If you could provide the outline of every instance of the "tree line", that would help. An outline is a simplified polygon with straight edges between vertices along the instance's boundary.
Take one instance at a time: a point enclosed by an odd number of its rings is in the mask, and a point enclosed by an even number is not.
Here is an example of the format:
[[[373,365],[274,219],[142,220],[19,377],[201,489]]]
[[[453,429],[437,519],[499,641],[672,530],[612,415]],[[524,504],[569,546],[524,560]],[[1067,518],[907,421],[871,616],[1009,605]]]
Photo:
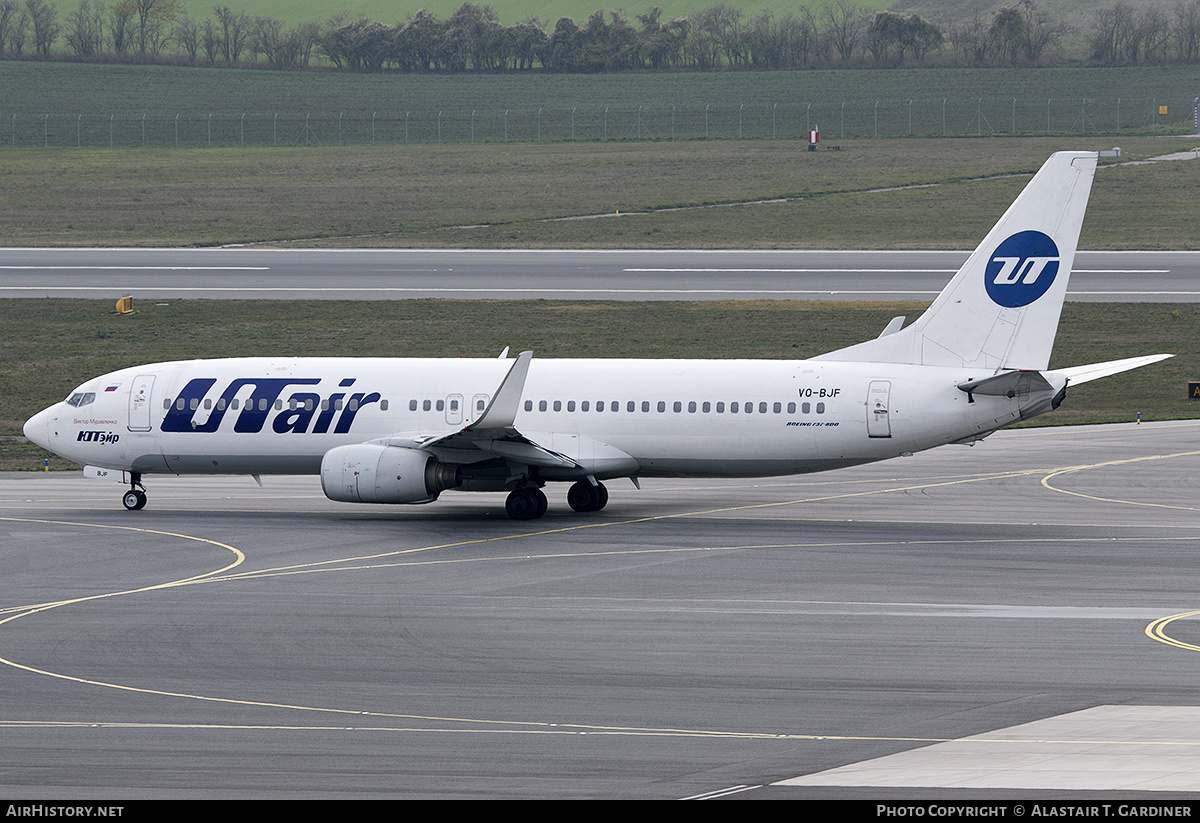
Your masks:
[[[915,14],[874,13],[845,0],[777,16],[766,10],[753,16],[721,3],[684,18],[666,18],[660,7],[629,20],[622,11],[595,12],[581,24],[563,16],[549,29],[536,18],[505,26],[491,7],[466,3],[443,21],[423,9],[397,25],[342,17],[288,27],[280,21],[217,4],[204,19],[192,19],[181,0],[84,0],[64,15],[53,0],[0,0],[0,59],[71,57],[75,59],[305,69],[318,57],[339,69],[361,72],[476,72],[531,71],[596,73],[632,70],[790,69],[946,65],[978,67],[1040,65],[1072,61],[1108,66],[1200,61],[1200,0],[1180,0],[1170,12],[1158,7],[1136,7],[1121,1],[1096,11],[1084,32],[1052,19],[1031,0],[1000,8],[990,16],[944,26]],[[1063,53],[1066,39],[1084,43],[1086,53]]]

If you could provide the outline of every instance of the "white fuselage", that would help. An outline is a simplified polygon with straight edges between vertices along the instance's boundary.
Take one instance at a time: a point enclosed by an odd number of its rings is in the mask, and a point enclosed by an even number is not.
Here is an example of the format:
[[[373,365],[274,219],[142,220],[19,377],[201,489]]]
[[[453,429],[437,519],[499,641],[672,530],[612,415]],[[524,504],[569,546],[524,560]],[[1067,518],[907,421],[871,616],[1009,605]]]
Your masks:
[[[579,464],[572,470],[541,469],[542,479],[696,475],[759,476],[805,473],[884,459],[982,435],[1018,418],[1021,397],[969,396],[956,385],[991,373],[952,367],[824,361],[534,359],[530,365],[514,426],[521,434]],[[25,426],[28,436],[64,457],[87,465],[143,473],[318,473],[324,454],[334,447],[377,440],[404,445],[462,429],[481,415],[513,362],[493,359],[248,358],[161,363],[122,370],[86,382],[70,398],[39,413]]]

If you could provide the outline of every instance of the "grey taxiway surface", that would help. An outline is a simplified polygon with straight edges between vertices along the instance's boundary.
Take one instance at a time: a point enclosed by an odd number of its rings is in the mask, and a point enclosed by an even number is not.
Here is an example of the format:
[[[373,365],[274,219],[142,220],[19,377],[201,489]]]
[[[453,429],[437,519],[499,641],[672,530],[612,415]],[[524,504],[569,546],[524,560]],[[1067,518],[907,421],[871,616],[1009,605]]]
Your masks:
[[[120,509],[120,486],[64,474],[0,474],[0,728],[0,796],[49,798],[226,797],[974,797],[1172,797],[1200,792],[1200,589],[1199,422],[1004,431],[971,448],[958,446],[826,475],[741,481],[678,480],[613,485],[610,506],[598,515],[572,515],[556,489],[548,516],[533,524],[507,520],[501,495],[448,494],[428,507],[356,507],[326,501],[315,478],[265,478],[262,489],[246,478],[148,478],[150,504],[139,514]]]
[[[810,299],[932,300],[966,258],[967,252],[904,251],[592,251],[349,250],[230,248],[226,249],[0,249],[0,297],[81,297],[114,299],[128,293],[141,298],[401,299],[415,297],[649,300]],[[1200,299],[1200,252],[1081,252],[1077,256],[1068,295],[1069,300],[1194,302]]]

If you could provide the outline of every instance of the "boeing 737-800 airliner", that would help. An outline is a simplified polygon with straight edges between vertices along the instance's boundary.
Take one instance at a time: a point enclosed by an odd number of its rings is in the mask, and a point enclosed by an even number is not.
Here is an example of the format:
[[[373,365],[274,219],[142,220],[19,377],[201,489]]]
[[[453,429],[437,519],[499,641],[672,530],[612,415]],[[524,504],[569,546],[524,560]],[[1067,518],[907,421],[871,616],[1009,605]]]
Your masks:
[[[513,359],[259,358],[170,362],[125,369],[84,382],[64,400],[30,418],[23,429],[29,440],[82,465],[89,476],[123,473],[126,509],[139,510],[147,503],[142,478],[148,474],[319,473],[325,494],[335,501],[370,503],[426,503],[448,490],[507,492],[506,512],[518,521],[546,513],[545,483],[571,482],[566,501],[577,512],[599,511],[608,501],[605,479],[677,476],[749,477],[815,472],[895,457],[945,444],[977,441],[1000,427],[1058,408],[1069,386],[1158,361],[1171,355],[1153,355],[1072,368],[1047,370],[1097,160],[1095,152],[1060,152],[1049,159],[925,313],[905,329],[897,317],[877,339],[804,361],[535,359],[528,351]]]

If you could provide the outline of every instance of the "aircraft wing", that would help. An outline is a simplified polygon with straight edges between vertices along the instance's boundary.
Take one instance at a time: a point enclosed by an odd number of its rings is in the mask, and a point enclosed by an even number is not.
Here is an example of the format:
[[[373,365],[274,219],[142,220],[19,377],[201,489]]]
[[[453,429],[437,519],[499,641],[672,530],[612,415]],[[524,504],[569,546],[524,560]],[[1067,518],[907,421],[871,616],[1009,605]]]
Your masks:
[[[564,469],[582,468],[576,460],[538,444],[522,435],[514,426],[532,356],[531,350],[520,353],[482,415],[476,420],[460,430],[439,435],[399,434],[385,439],[388,445],[436,451],[441,461],[452,464],[469,464],[496,457],[509,459],[523,464]]]

